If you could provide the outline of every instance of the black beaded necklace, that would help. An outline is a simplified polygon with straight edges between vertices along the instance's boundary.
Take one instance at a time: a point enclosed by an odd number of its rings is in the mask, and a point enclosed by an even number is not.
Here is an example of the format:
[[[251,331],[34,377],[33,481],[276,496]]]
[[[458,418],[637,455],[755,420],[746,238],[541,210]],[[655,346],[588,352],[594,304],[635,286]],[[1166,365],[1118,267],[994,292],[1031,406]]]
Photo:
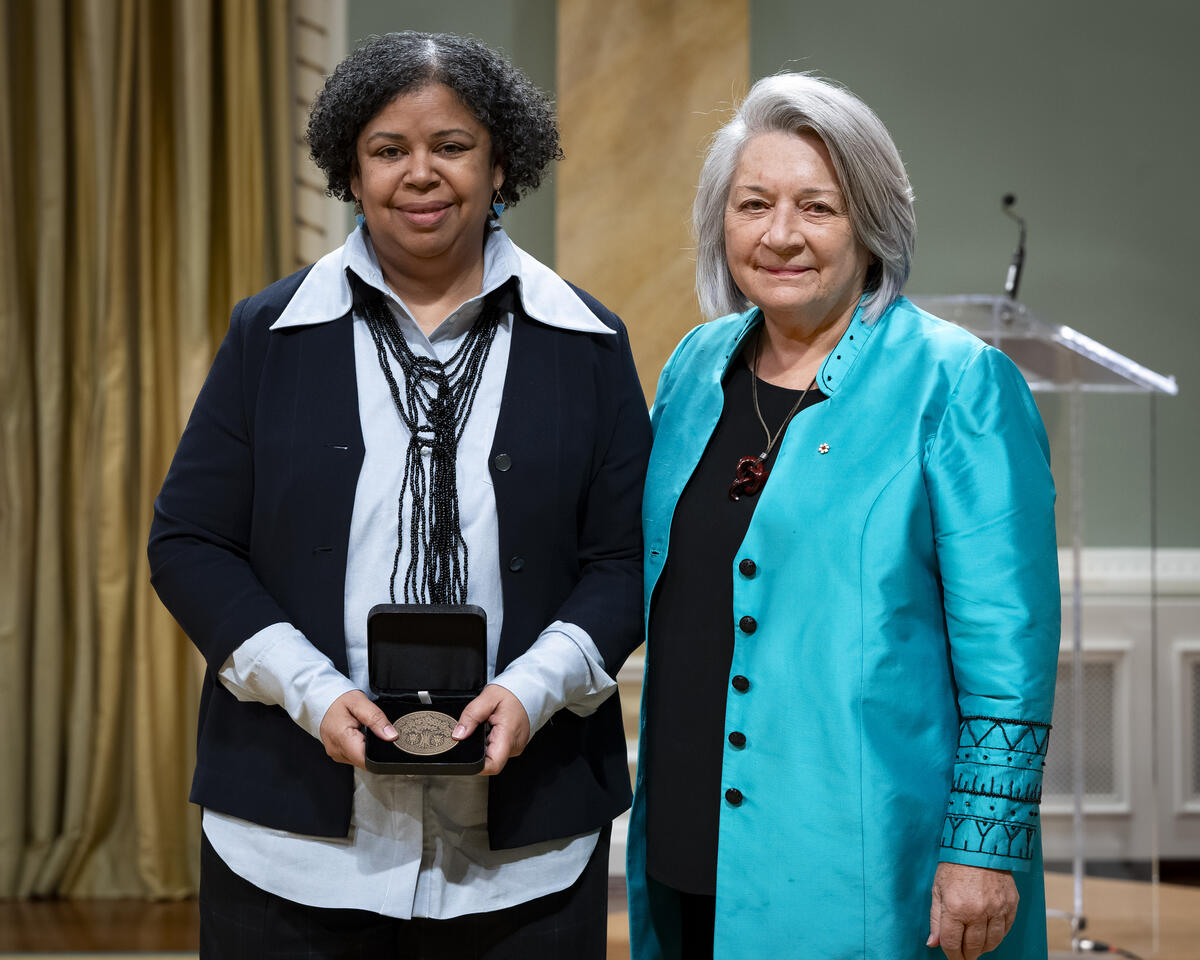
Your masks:
[[[398,537],[390,583],[391,602],[396,602],[396,584],[404,535],[404,505],[407,493],[413,503],[408,535],[410,558],[403,582],[404,603],[465,604],[468,579],[468,552],[461,528],[456,472],[457,447],[474,403],[502,314],[509,309],[510,284],[505,284],[485,296],[480,315],[447,362],[414,354],[380,291],[358,280],[355,285],[355,309],[365,321],[375,344],[379,365],[387,381],[395,409],[410,433],[398,503]],[[398,383],[388,357],[394,358],[404,383]],[[430,459],[426,473],[425,451]]]

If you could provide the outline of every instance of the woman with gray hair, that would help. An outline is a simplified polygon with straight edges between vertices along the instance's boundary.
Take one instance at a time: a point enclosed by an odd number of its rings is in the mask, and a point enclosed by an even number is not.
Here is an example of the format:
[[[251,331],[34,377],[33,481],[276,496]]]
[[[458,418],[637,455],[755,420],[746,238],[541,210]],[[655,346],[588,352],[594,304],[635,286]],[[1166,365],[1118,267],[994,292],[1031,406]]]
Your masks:
[[[1032,958],[1047,955],[1037,813],[1053,694],[1060,616],[1051,477],[1045,431],[1023,377],[1003,354],[903,299],[916,233],[911,188],[897,150],[879,118],[852,93],[815,77],[790,74],[761,79],[709,148],[694,206],[699,300],[710,320],[687,334],[662,371],[651,416],[655,436],[643,505],[647,659],[638,781],[628,845],[632,957],[952,958]]]

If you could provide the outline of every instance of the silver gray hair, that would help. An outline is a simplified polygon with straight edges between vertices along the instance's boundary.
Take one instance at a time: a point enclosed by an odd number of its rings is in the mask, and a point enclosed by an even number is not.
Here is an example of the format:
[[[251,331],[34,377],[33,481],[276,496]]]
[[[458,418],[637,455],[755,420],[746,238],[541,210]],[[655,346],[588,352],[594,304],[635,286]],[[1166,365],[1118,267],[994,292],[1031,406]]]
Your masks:
[[[877,114],[848,90],[813,75],[786,72],[757,81],[730,121],[713,136],[702,170],[693,209],[693,225],[697,246],[696,291],[704,315],[711,318],[747,309],[751,304],[734,281],[727,263],[724,223],[731,182],[742,150],[751,139],[762,133],[812,131],[825,143],[846,201],[855,236],[876,259],[867,272],[863,314],[867,323],[875,322],[899,295],[910,272],[916,232],[912,190],[897,148]]]

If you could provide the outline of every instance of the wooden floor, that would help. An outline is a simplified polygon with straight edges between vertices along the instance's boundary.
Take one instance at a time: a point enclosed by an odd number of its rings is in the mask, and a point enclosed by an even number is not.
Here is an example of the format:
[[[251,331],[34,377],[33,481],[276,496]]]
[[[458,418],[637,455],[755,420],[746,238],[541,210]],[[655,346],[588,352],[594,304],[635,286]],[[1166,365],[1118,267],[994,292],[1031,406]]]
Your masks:
[[[11,901],[0,901],[0,955],[6,952],[58,953],[67,952],[170,952],[196,952],[198,941],[198,919],[195,901],[152,903],[131,900],[43,901]]]
[[[107,953],[114,960],[114,954],[141,954],[136,960],[151,960],[146,954],[194,954],[197,943],[197,918],[194,900],[175,903],[119,901],[0,901],[0,957],[13,954]],[[1155,908],[1149,884],[1089,877],[1084,886],[1084,908],[1089,921],[1087,935],[1127,950],[1146,960],[1197,960],[1200,956],[1200,888],[1162,884],[1158,900],[1160,927],[1158,953],[1154,953],[1151,919]],[[610,889],[608,960],[629,960],[623,882],[615,879]],[[1052,907],[1069,908],[1073,899],[1070,876],[1046,874],[1047,902]],[[1069,932],[1066,921],[1052,918],[1048,922],[1051,950],[1069,950]]]
[[[1158,960],[1198,960],[1200,956],[1200,887],[1168,884],[1160,884],[1157,909],[1159,917],[1158,952],[1154,952],[1153,919],[1155,906],[1150,883],[1094,878],[1086,878],[1084,885],[1084,914],[1088,922],[1084,935],[1131,952],[1139,957]],[[1047,905],[1052,908],[1070,909],[1073,897],[1072,882],[1070,875],[1047,873],[1046,878]],[[1048,929],[1051,950],[1068,950],[1071,943],[1067,920],[1049,918]]]

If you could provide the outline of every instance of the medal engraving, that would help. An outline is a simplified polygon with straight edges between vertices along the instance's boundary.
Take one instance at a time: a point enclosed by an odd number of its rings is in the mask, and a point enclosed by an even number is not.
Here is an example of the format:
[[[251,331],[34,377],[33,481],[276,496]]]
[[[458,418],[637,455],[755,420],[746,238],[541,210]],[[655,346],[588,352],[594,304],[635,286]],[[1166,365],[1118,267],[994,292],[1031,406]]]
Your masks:
[[[420,756],[437,756],[450,750],[458,743],[452,738],[452,733],[457,724],[457,720],[441,711],[423,710],[407,714],[396,719],[392,724],[397,731],[398,737],[394,742],[397,747],[404,752]]]

